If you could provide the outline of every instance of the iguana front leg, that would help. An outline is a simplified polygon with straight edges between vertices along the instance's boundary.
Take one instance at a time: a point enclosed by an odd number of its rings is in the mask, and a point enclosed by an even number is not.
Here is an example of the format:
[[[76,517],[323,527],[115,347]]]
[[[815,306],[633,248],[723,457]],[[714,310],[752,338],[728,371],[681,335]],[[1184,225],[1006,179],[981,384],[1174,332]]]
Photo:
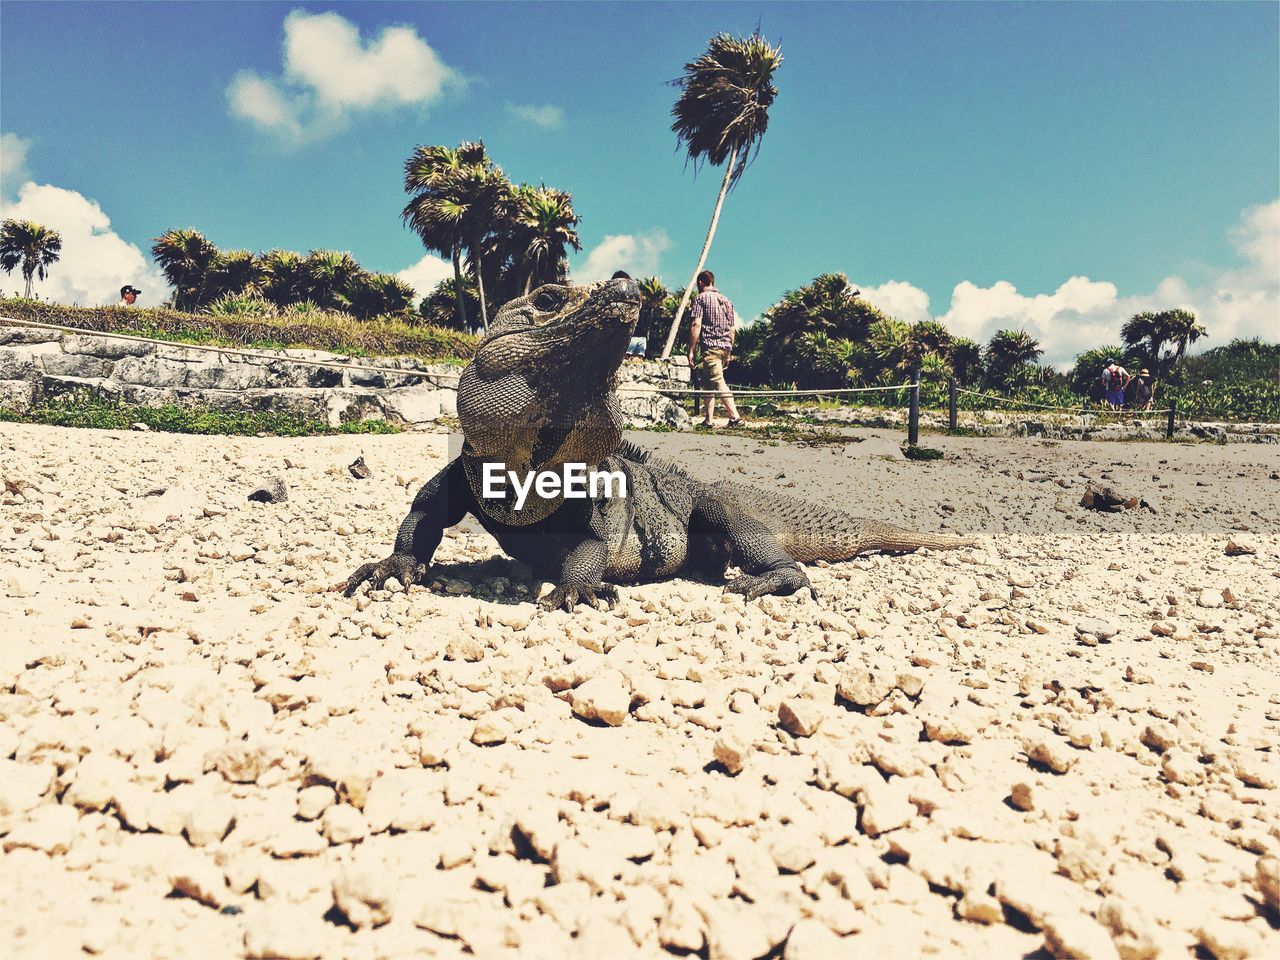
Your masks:
[[[747,601],[766,595],[788,595],[807,588],[816,599],[816,594],[803,570],[781,547],[772,533],[765,524],[736,505],[710,495],[703,495],[695,501],[690,523],[690,534],[722,538],[726,541],[734,563],[744,572],[724,585],[724,592],[742,594]]]
[[[380,562],[363,564],[348,578],[344,592],[345,596],[352,597],[362,584],[367,582],[371,590],[381,589],[389,578],[394,577],[407,588],[410,584],[422,582],[445,529],[459,523],[470,510],[469,486],[459,460],[455,459],[425,484],[414,498],[410,511],[400,526],[391,555]]]
[[[603,539],[594,535],[590,535],[571,549],[563,561],[559,581],[556,587],[538,602],[544,610],[564,609],[571,612],[580,600],[597,607],[597,600],[602,600],[608,610],[618,603],[619,596],[617,588],[602,581],[607,561],[607,545]]]

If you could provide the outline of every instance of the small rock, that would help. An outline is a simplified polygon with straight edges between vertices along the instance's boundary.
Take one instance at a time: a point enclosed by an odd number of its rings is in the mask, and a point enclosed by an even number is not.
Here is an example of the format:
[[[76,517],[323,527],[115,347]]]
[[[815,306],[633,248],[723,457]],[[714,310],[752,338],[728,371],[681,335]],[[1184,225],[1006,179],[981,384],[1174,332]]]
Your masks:
[[[586,720],[597,719],[611,726],[620,726],[628,717],[632,696],[621,674],[612,670],[606,670],[573,689],[571,705],[574,714]]]
[[[66,853],[73,841],[78,821],[78,814],[74,807],[58,804],[50,804],[35,808],[24,821],[17,823],[3,839],[3,848],[6,853],[20,847],[41,850],[51,855]]]
[[[276,477],[255,488],[248,496],[248,501],[268,503],[280,503],[288,500],[288,490],[282,478]]]
[[[391,920],[393,914],[392,903],[395,882],[393,877],[384,870],[365,866],[347,865],[340,870],[333,884],[334,903],[355,928],[380,926]]]
[[[349,843],[364,839],[368,834],[368,824],[362,812],[349,804],[342,803],[329,806],[321,816],[321,824],[324,835],[333,844]]]
[[[326,785],[314,785],[300,790],[297,795],[297,808],[298,816],[306,820],[313,820],[320,816],[335,800],[335,795],[333,789]]]
[[[1105,928],[1087,914],[1053,914],[1044,918],[1041,924],[1047,950],[1055,957],[1065,960],[1119,960],[1117,949]]]
[[[504,743],[513,733],[512,725],[503,715],[503,711],[493,711],[482,716],[476,723],[470,739],[473,744],[484,746]]]
[[[1252,546],[1242,541],[1233,540],[1229,540],[1224,551],[1227,556],[1244,556],[1256,554],[1256,549]]]
[[[362,455],[347,467],[349,472],[355,479],[368,479],[372,474]]]
[[[130,426],[130,430],[140,432],[149,432],[151,428],[146,423],[140,422],[133,422]]]
[[[249,913],[244,924],[246,957],[258,960],[315,960],[328,952],[330,938],[327,923],[304,907],[287,904],[270,904]]]
[[[778,710],[779,724],[789,733],[796,737],[808,737],[813,735],[822,723],[822,714],[818,705],[811,700],[797,698],[780,703]]]
[[[1273,856],[1264,856],[1257,859],[1255,876],[1257,885],[1262,895],[1263,900],[1275,913],[1280,914],[1280,858]]]
[[[1045,737],[1024,742],[1024,749],[1031,761],[1039,763],[1056,773],[1065,773],[1074,765],[1077,759],[1075,752],[1066,742],[1056,737]]]
[[[1222,607],[1224,603],[1223,595],[1220,589],[1216,590],[1212,588],[1206,588],[1201,590],[1197,598],[1197,603],[1200,607],[1213,609]]]
[[[1156,936],[1156,927],[1153,921],[1133,903],[1112,895],[1104,900],[1097,910],[1097,920],[1109,930],[1114,944],[1120,956],[1126,960],[1150,960],[1160,955],[1160,946]]]
[[[228,892],[223,871],[208,857],[193,853],[190,857],[182,857],[180,863],[170,868],[169,881],[173,891],[211,907],[218,908],[224,903]]]
[[[1011,787],[1010,801],[1017,809],[1028,812],[1035,809],[1032,786],[1025,782],[1018,782]]]
[[[1002,906],[997,899],[982,891],[970,888],[956,905],[955,912],[960,918],[974,922],[985,924],[1001,923],[1005,920]]]
[[[1259,935],[1243,923],[1222,919],[1214,919],[1206,922],[1193,931],[1201,947],[1217,960],[1245,960],[1249,958],[1265,956],[1265,947]]]
[[[736,775],[744,768],[748,754],[748,747],[738,738],[730,734],[722,734],[717,740],[714,747],[714,755],[730,775]]]
[[[880,783],[875,780],[869,782],[863,792],[863,803],[861,825],[864,832],[872,838],[907,825],[916,814],[916,808],[910,801],[908,791],[896,777],[893,781]]]

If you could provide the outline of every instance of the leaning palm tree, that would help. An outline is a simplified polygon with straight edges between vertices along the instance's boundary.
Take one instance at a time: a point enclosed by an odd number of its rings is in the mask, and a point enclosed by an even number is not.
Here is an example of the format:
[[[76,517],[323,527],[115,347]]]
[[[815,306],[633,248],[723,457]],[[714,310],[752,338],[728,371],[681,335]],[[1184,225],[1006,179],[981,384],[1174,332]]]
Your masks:
[[[153,241],[152,256],[174,290],[173,300],[174,308],[180,310],[197,308],[211,299],[211,274],[219,256],[219,250],[199,232],[190,228],[169,230]]]
[[[696,168],[704,160],[715,166],[725,165],[724,177],[699,259],[669,330],[661,357],[669,357],[681,322],[696,283],[697,274],[703,271],[727,191],[739,180],[748,165],[753,148],[757,154],[768,123],[768,111],[778,94],[772,78],[782,61],[780,46],[770,45],[757,31],[747,38],[719,34],[710,39],[706,53],[685,65],[683,76],[671,82],[683,91],[672,108],[673,126],[678,145],[684,145]]]
[[[580,220],[573,210],[571,193],[540,185],[536,188],[523,184],[513,192],[513,222],[518,246],[516,254],[525,275],[523,291],[526,295],[535,286],[563,281],[566,275],[566,256],[569,248],[580,252],[581,246],[576,228]]]
[[[58,232],[50,228],[28,220],[5,219],[0,227],[0,266],[7,274],[20,265],[25,282],[24,297],[31,298],[33,278],[38,276],[40,282],[47,278],[48,267],[60,259],[62,239]]]

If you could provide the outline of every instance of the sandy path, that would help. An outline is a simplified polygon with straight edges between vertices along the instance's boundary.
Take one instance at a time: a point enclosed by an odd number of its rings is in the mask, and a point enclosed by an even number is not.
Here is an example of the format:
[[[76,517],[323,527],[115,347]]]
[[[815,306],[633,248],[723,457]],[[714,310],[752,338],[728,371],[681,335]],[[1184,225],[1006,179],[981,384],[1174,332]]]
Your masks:
[[[867,559],[809,571],[821,600],[772,598],[750,605],[690,581],[628,588],[616,611],[540,614],[520,596],[526,585],[485,535],[467,528],[444,539],[435,573],[450,594],[418,588],[349,601],[323,589],[385,552],[414,489],[444,461],[444,436],[241,439],[63,430],[0,425],[0,623],[0,940],[24,956],[659,956],[696,950],[713,957],[1016,956],[1280,956],[1280,625],[1280,449],[1269,447],[935,439],[944,463],[891,462],[845,451],[676,435],[635,436],[702,475],[745,478],[910,526],[979,534],[977,550]],[[1087,477],[1145,496],[1156,510],[1099,516],[1077,506]],[[291,498],[279,506],[246,502],[246,493],[274,473],[287,480]],[[375,476],[356,481],[345,468],[362,450]],[[1226,556],[1228,540],[1255,547],[1256,555]]]

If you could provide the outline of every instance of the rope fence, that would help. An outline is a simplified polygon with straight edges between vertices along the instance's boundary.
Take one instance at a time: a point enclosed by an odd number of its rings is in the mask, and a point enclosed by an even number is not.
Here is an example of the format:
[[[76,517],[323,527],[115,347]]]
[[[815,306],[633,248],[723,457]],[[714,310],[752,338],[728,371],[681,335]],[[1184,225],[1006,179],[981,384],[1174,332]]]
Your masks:
[[[0,317],[0,323],[77,335],[151,344],[178,349],[244,358],[267,363],[293,363],[312,367],[379,374],[385,376],[418,378],[440,387],[457,382],[462,375],[358,362],[351,358],[328,360],[280,355],[264,351],[166,340],[130,334],[98,331],[25,319]],[[908,443],[913,446],[918,442],[920,383],[917,377],[914,381],[897,385],[848,388],[798,389],[730,388],[735,397],[815,397],[854,395],[909,390]],[[949,385],[949,426],[954,432],[958,425],[958,393],[973,396],[992,402],[1070,414],[1110,414],[1130,418],[1167,416],[1166,437],[1171,438],[1175,429],[1176,403],[1165,409],[1147,411],[1119,410],[1082,407],[1061,407],[1014,399],[964,388],[952,381]],[[711,389],[623,384],[615,392],[625,394],[699,396],[721,396],[721,391]]]

